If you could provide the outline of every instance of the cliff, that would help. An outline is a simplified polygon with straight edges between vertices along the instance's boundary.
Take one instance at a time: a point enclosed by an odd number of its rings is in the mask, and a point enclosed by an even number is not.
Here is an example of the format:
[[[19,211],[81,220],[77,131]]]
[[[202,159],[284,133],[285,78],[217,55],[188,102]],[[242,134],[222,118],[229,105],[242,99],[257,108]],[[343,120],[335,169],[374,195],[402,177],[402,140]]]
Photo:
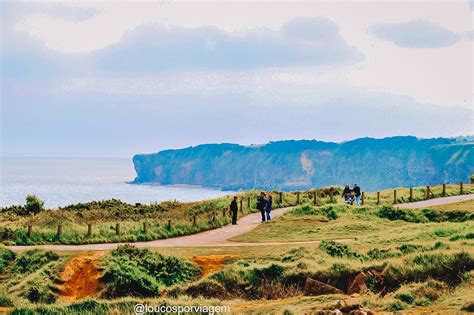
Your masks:
[[[140,154],[132,157],[137,176],[133,183],[155,183],[163,185],[184,184],[231,190],[248,189],[272,189],[291,190],[339,184],[359,184],[367,191],[396,187],[440,184],[447,182],[469,181],[470,174],[474,173],[474,142],[443,138],[429,139],[419,139],[409,136],[380,139],[364,138],[342,143],[323,142],[314,140],[295,140],[272,142],[264,145],[252,146],[245,146],[234,144],[207,144],[176,150],[167,150],[152,154]]]

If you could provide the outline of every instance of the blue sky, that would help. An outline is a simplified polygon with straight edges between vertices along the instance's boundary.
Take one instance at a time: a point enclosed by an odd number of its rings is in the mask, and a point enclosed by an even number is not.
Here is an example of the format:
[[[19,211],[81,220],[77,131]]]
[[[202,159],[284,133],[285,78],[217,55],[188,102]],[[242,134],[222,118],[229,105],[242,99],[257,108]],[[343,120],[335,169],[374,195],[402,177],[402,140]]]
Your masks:
[[[362,1],[289,3],[216,2],[212,3],[147,1],[130,3],[94,2],[35,3],[31,2],[1,2],[2,37],[1,54],[2,156],[129,156],[133,154],[214,142],[260,143],[283,139],[310,139],[341,141],[365,136],[378,137],[409,134],[424,137],[451,136],[474,133],[472,101],[473,81],[472,5],[467,1],[454,1],[447,3],[396,2],[370,3]]]

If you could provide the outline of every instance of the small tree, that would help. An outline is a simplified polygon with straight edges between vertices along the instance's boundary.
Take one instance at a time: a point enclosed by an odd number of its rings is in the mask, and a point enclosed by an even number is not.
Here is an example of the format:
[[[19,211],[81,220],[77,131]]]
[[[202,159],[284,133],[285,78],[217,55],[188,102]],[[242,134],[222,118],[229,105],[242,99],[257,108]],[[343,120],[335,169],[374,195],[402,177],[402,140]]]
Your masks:
[[[37,214],[44,210],[44,201],[41,200],[38,196],[34,195],[27,195],[26,200],[25,209],[28,215],[29,214]]]

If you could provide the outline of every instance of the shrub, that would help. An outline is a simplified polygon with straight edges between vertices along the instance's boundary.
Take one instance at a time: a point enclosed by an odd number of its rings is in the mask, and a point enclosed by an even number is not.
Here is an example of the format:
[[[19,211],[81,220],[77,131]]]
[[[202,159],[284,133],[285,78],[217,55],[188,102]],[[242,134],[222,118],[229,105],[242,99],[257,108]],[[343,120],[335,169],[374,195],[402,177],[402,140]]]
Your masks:
[[[338,243],[334,241],[322,241],[318,247],[329,255],[335,257],[344,257],[351,258],[364,259],[365,257],[356,252],[352,251],[347,245],[342,243]]]
[[[37,270],[45,264],[59,259],[59,255],[51,251],[46,251],[38,249],[31,249],[33,250],[28,250],[20,254],[15,261],[12,267],[12,272],[15,273],[24,274],[31,273]]]
[[[379,209],[378,216],[381,218],[383,218],[391,220],[400,220],[404,221],[417,223],[428,222],[428,219],[422,215],[412,210],[409,210],[394,208],[390,206],[384,206]]]
[[[383,249],[373,248],[367,252],[367,256],[371,259],[376,260],[380,260],[389,258],[394,257],[400,256],[400,253],[391,249]]]
[[[10,307],[14,306],[14,304],[12,300],[4,291],[0,291],[0,307]]]
[[[192,284],[184,290],[186,294],[194,298],[201,296],[207,298],[216,298],[223,299],[227,298],[229,294],[227,293],[226,289],[222,284],[215,280],[211,279],[206,279]]]
[[[387,311],[391,311],[391,312],[395,311],[404,310],[405,308],[405,304],[400,301],[396,301],[387,305],[385,309]]]
[[[37,303],[50,304],[55,302],[56,298],[56,297],[51,291],[48,285],[43,283],[37,283],[30,285],[26,290],[24,294],[24,295],[29,301],[33,303]]]
[[[415,300],[415,298],[411,292],[400,292],[395,295],[395,298],[399,300],[408,304],[413,304]]]
[[[282,299],[296,296],[302,294],[302,290],[298,286],[293,284],[289,285],[282,284],[281,282],[275,281],[270,281],[264,280],[258,288],[258,294],[261,298],[269,300]]]
[[[4,273],[5,271],[6,266],[14,260],[16,256],[16,254],[12,251],[6,248],[2,247],[0,247],[0,274]]]
[[[379,209],[378,214],[379,217],[391,220],[400,220],[408,222],[416,223],[435,222],[443,222],[447,221],[452,222],[464,222],[470,220],[474,220],[474,213],[470,213],[469,211],[451,210],[453,211],[442,211],[430,209],[424,209],[420,211],[414,210],[393,208],[392,206],[384,206]]]
[[[34,195],[27,195],[26,200],[25,208],[27,216],[28,215],[33,214],[37,214],[44,210],[44,201],[41,200],[38,196]]]
[[[138,249],[131,245],[123,245],[112,251],[110,256],[105,263],[103,279],[105,286],[105,296],[110,297],[116,297],[132,295],[146,297],[158,295],[162,287],[191,280],[197,277],[200,272],[197,266],[185,260],[174,257],[167,257],[157,253],[153,253],[147,249]]]
[[[397,283],[410,282],[419,282],[430,278],[439,280],[453,286],[463,281],[465,273],[473,269],[474,269],[474,261],[468,253],[462,252],[461,253],[451,254],[444,254],[438,253],[432,254],[424,253],[405,260],[402,266],[389,265],[385,268],[384,273],[389,280]]]
[[[292,215],[298,216],[309,215],[313,215],[320,214],[320,212],[318,211],[313,207],[309,205],[303,205],[290,210]]]

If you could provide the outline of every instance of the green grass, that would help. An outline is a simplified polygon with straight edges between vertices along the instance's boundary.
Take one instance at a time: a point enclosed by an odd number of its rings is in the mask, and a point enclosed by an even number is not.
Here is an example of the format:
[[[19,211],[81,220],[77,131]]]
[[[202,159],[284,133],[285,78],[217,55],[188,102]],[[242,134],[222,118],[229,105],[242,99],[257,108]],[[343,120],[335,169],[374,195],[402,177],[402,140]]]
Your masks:
[[[40,200],[29,196],[26,205],[22,205],[0,208],[0,227],[3,231],[2,242],[8,245],[61,244],[76,244],[147,241],[192,234],[230,224],[229,211],[223,213],[223,209],[229,206],[232,195],[207,201],[184,203],[174,201],[146,204],[129,204],[116,200],[95,201],[71,205],[58,209],[44,210]],[[341,188],[334,187],[307,191],[282,193],[282,201],[278,191],[266,192],[274,197],[274,208],[296,205],[298,193],[302,206],[293,210],[294,214],[301,217],[303,226],[307,226],[304,220],[317,215],[320,221],[335,220],[348,208],[343,202],[340,193]],[[240,194],[243,208],[239,215],[241,216],[255,211],[257,191],[251,191]],[[381,205],[389,205],[392,201],[392,191],[381,191]],[[414,200],[425,199],[425,187],[414,188]],[[370,208],[376,205],[375,194],[366,193],[365,204]],[[446,195],[460,194],[458,185],[447,185]],[[398,192],[398,202],[406,202],[408,189],[400,188]],[[464,184],[464,193],[474,193],[474,185]],[[441,185],[431,188],[435,194],[440,195]],[[317,234],[319,230],[307,228],[306,233]],[[58,224],[62,225],[62,236],[57,235]],[[27,225],[32,225],[32,234],[27,236]],[[120,234],[116,233],[115,224],[120,222]],[[92,224],[92,234],[88,235],[88,223]],[[313,191],[317,192],[318,200],[314,202]],[[332,189],[334,196],[332,204],[329,194]],[[146,223],[146,232],[143,228]],[[193,223],[196,216],[196,224]]]

